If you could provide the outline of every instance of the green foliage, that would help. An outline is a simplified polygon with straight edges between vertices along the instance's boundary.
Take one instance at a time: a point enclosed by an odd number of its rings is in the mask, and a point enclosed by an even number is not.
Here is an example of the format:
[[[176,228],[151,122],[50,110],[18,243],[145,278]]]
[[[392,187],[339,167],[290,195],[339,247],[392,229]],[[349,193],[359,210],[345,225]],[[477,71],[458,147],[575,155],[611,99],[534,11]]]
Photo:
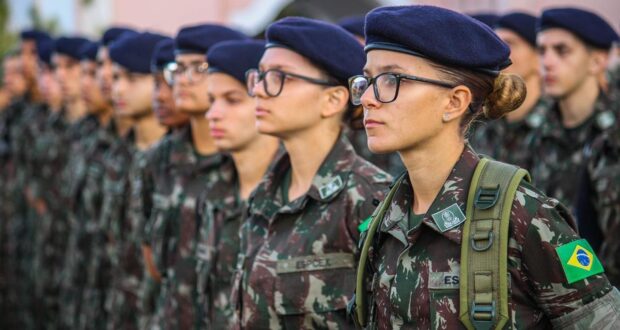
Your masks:
[[[17,41],[17,36],[9,31],[7,26],[9,18],[10,11],[9,6],[6,0],[0,0],[0,55],[3,55],[15,45]]]

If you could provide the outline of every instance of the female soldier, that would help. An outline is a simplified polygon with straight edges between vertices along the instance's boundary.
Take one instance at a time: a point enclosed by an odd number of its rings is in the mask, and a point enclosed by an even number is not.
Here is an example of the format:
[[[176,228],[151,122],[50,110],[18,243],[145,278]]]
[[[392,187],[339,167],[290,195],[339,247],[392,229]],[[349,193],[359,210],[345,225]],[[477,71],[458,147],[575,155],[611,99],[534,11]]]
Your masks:
[[[233,313],[230,301],[231,281],[239,251],[239,229],[246,213],[248,197],[258,184],[272,161],[279,147],[279,141],[271,136],[259,134],[257,130],[254,101],[247,93],[245,74],[247,70],[258,67],[258,63],[264,51],[265,42],[248,40],[246,41],[230,41],[219,43],[207,52],[208,68],[208,93],[211,105],[207,117],[210,123],[211,133],[218,148],[231,154],[235,167],[233,183],[211,185],[205,189],[206,194],[200,208],[202,219],[197,254],[199,311],[203,312],[207,328],[229,328]]]
[[[569,225],[574,223],[565,208],[555,200],[545,196],[518,176],[513,185],[514,192],[502,217],[488,217],[480,222],[478,214],[503,206],[504,175],[490,178],[484,171],[502,166],[516,168],[505,164],[482,161],[466,143],[463,136],[472,120],[483,114],[492,120],[520,106],[525,94],[524,84],[520,77],[498,73],[509,64],[509,49],[489,28],[470,18],[446,9],[429,6],[379,7],[366,17],[367,57],[364,75],[350,78],[353,103],[363,103],[369,147],[373,152],[399,151],[408,173],[397,180],[387,199],[378,209],[365,236],[358,273],[356,320],[365,325],[382,329],[439,328],[443,329],[508,327],[517,328],[600,328],[618,325],[618,292],[609,284],[598,261],[585,240],[581,240]],[[509,217],[504,236],[489,231],[501,226],[491,219]],[[496,245],[504,249],[504,258],[484,255],[477,259],[468,256],[497,250]],[[475,209],[468,201],[469,186],[478,187],[478,177],[483,189],[476,189]]]
[[[373,200],[381,198],[389,180],[388,175],[356,155],[349,141],[341,133],[343,120],[349,112],[349,94],[346,85],[347,78],[361,71],[364,58],[362,48],[352,35],[337,26],[315,20],[299,18],[286,18],[269,26],[266,33],[267,45],[258,70],[248,71],[248,89],[255,97],[258,132],[281,138],[287,153],[277,159],[249,200],[249,218],[244,222],[241,232],[241,253],[232,295],[241,326],[248,329],[283,328],[344,328],[347,324],[345,309],[353,291],[355,257],[359,235],[357,227],[374,209]]]

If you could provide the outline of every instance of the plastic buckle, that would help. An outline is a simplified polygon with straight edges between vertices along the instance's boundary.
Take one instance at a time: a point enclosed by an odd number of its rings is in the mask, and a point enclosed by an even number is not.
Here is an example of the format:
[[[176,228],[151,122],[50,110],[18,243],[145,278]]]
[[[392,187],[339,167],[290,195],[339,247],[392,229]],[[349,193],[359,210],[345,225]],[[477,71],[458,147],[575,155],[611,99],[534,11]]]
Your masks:
[[[495,301],[492,301],[491,305],[486,304],[482,305],[477,305],[476,302],[472,302],[470,317],[472,324],[476,330],[489,330],[493,328],[495,322],[496,308]],[[490,315],[480,318],[475,317],[478,314],[484,314],[486,313]]]
[[[470,239],[470,242],[472,249],[478,252],[482,252],[487,250],[492,246],[494,238],[494,234],[492,231],[488,231],[490,232],[487,232],[487,236],[486,240],[489,242],[487,244],[481,247],[479,247],[476,243],[477,239],[476,241],[473,237]]]
[[[476,208],[483,210],[489,209],[494,206],[497,202],[499,195],[499,184],[494,188],[486,188],[480,187],[476,193],[475,198],[474,204]]]

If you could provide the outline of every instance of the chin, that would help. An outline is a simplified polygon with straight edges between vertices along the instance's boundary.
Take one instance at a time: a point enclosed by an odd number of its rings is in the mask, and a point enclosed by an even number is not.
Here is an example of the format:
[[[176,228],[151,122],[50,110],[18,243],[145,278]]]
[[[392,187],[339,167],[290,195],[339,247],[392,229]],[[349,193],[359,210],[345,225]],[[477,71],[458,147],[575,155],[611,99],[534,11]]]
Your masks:
[[[394,152],[398,150],[395,146],[392,146],[389,142],[381,140],[380,138],[376,137],[369,136],[367,141],[368,147],[369,150],[373,153],[378,154],[382,154]]]

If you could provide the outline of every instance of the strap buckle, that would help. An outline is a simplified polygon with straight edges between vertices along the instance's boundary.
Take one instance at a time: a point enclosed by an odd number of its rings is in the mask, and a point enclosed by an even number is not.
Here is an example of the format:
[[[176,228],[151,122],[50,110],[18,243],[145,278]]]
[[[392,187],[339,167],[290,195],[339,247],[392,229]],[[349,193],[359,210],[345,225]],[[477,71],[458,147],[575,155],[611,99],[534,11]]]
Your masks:
[[[495,322],[496,314],[496,307],[494,299],[491,304],[478,304],[474,301],[471,308],[470,317],[472,324],[476,330],[488,330],[492,329]]]
[[[494,239],[494,234],[491,230],[487,232],[487,237],[483,239],[476,239],[476,237],[471,237],[470,241],[471,247],[474,250],[478,252],[482,252],[487,250],[492,246]],[[487,244],[483,246],[478,246],[476,242],[481,240],[486,240]]]
[[[496,204],[499,197],[499,184],[494,188],[488,188],[480,187],[476,193],[474,202],[474,206],[479,209],[484,210],[488,209],[492,207]]]

